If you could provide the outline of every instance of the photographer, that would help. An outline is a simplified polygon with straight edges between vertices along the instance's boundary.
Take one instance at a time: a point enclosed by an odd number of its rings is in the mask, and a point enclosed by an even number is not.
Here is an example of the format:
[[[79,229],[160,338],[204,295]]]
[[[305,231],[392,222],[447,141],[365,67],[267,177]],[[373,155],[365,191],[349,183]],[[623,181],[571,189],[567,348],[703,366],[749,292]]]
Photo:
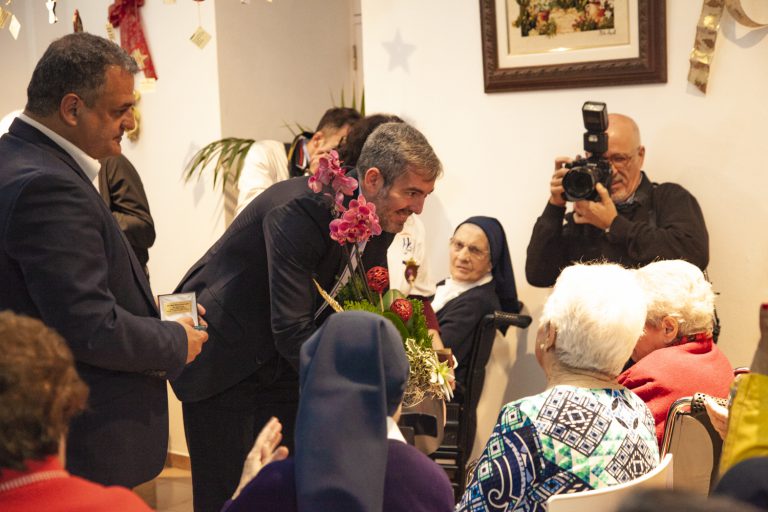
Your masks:
[[[535,224],[527,250],[526,277],[530,285],[542,287],[552,286],[563,268],[574,262],[601,259],[631,267],[641,266],[657,259],[684,259],[704,270],[708,262],[708,236],[702,212],[695,198],[681,186],[671,183],[653,184],[642,170],[646,148],[641,144],[639,128],[631,118],[620,114],[607,115],[607,149],[603,155],[592,155],[592,159],[610,163],[610,177],[606,182],[608,188],[599,182],[594,187],[594,200],[577,200],[573,202],[573,211],[566,214],[566,202],[563,178],[571,169],[565,166],[573,161],[566,157],[557,157],[550,185],[550,199],[544,211]],[[587,103],[584,112],[586,125],[587,107]]]

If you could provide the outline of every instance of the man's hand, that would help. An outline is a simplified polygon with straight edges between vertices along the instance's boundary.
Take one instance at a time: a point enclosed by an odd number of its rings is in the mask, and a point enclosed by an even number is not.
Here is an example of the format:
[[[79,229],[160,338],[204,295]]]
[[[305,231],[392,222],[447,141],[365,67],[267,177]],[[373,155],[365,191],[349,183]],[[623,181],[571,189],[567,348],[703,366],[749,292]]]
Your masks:
[[[241,491],[258,473],[262,468],[271,462],[283,460],[287,457],[289,453],[287,448],[279,445],[282,439],[282,426],[277,418],[272,417],[259,433],[253,446],[245,461],[240,483],[232,497],[233,500],[238,496]]]
[[[573,160],[568,157],[557,157],[555,161],[555,169],[550,182],[550,190],[551,196],[549,200],[550,203],[556,206],[565,207],[566,202],[563,196],[564,192],[562,181],[563,177],[570,169],[565,167],[565,163],[569,163]]]
[[[613,221],[618,215],[616,207],[611,198],[609,193],[602,184],[598,183],[596,189],[600,197],[600,202],[588,201],[576,201],[574,204],[574,222],[578,224],[590,224],[604,230],[610,227]]]
[[[190,363],[198,356],[202,349],[202,345],[208,340],[208,335],[206,331],[195,328],[195,322],[190,318],[184,318],[177,321],[184,327],[186,332],[188,345],[188,350],[186,364]],[[200,316],[200,325],[207,328],[207,323],[202,317],[205,313],[205,309],[202,305],[198,304],[198,313]]]

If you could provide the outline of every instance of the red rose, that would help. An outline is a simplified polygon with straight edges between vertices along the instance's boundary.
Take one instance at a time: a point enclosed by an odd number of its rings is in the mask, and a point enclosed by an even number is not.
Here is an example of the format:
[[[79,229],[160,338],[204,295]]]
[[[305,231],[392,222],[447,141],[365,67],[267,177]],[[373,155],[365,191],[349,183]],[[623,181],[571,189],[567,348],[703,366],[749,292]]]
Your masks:
[[[390,311],[391,311],[400,317],[404,323],[407,323],[411,317],[413,313],[413,309],[412,305],[408,299],[399,298],[392,302],[390,307]]]
[[[388,270],[386,268],[379,266],[375,266],[368,270],[366,274],[369,288],[375,293],[380,294],[387,290],[389,286]]]

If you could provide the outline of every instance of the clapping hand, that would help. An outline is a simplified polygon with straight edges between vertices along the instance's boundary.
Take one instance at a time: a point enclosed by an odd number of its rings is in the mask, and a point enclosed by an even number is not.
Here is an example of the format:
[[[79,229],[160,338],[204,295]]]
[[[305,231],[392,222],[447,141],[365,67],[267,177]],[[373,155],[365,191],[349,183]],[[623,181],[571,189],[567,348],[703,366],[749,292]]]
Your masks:
[[[283,460],[287,457],[289,453],[287,448],[279,445],[282,439],[282,426],[277,418],[272,417],[262,429],[258,435],[256,440],[244,464],[241,480],[231,499],[235,499],[241,491],[258,473],[262,468],[271,462]]]

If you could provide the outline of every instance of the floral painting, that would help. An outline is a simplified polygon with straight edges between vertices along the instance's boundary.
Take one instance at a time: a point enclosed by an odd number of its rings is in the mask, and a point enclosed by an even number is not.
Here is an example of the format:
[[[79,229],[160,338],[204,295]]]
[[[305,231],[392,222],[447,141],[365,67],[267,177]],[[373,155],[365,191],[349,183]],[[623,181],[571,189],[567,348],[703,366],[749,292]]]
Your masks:
[[[582,32],[598,30],[609,30],[614,29],[614,0],[516,0],[520,8],[519,14],[512,24],[515,28],[519,28],[521,37],[542,35],[550,37],[575,32]]]
[[[559,53],[619,46],[630,44],[630,13],[629,4],[632,0],[505,0],[507,13],[505,30],[508,34],[507,47],[509,56],[554,52]]]
[[[480,0],[485,90],[491,92],[611,85],[666,82],[666,0]]]

